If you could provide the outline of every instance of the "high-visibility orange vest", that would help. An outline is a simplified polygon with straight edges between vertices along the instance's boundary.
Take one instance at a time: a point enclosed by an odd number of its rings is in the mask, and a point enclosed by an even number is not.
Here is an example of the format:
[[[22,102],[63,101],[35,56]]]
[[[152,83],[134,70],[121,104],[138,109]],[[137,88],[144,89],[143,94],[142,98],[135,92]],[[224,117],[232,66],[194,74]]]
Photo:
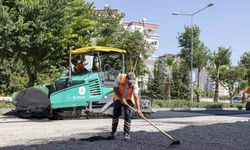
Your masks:
[[[83,64],[81,63],[77,63],[76,70],[77,73],[81,73],[83,70]]]
[[[245,93],[250,94],[250,87],[247,87],[245,91]]]
[[[127,81],[126,76],[126,74],[119,74],[117,78],[118,83],[118,87],[119,91],[123,96],[123,98],[125,98],[127,100],[132,100],[133,90],[132,86],[127,85],[127,90],[126,95],[123,95],[125,90],[126,84],[126,79]],[[119,98],[114,92],[114,100],[119,100]]]

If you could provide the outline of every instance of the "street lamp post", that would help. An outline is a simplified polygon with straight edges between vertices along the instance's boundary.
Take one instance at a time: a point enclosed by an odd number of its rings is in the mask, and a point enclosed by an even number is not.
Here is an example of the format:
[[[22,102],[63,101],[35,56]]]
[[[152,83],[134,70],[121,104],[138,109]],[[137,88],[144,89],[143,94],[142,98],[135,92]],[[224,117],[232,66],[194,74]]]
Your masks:
[[[174,12],[173,11],[172,15],[176,15],[189,16],[191,17],[191,35],[192,33],[191,38],[191,62],[190,67],[191,69],[190,76],[191,92],[191,100],[193,103],[193,77],[192,79],[193,73],[192,74],[193,66],[193,39],[194,41],[193,37],[194,39],[193,34],[193,19],[194,15],[195,15],[209,7],[213,6],[215,4],[211,3],[209,4],[205,7],[193,13],[187,13],[189,14]]]

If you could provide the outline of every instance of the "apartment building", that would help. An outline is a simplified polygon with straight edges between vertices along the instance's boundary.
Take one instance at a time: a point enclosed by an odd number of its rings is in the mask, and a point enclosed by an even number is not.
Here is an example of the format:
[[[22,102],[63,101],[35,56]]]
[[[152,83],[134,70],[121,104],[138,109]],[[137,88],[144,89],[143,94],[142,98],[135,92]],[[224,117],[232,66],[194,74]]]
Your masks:
[[[154,56],[154,53],[158,50],[159,44],[159,34],[158,36],[159,25],[151,23],[146,22],[144,18],[142,21],[140,21],[134,22],[136,21],[128,22],[124,22],[124,28],[129,31],[139,31],[143,33],[144,33],[144,35],[145,41],[148,46],[147,50],[147,54],[150,58],[150,56]]]
[[[202,69],[200,73],[199,80],[199,89],[200,89],[207,92],[214,92],[215,90],[215,82],[211,79],[211,75],[209,73],[206,69]],[[219,96],[227,96],[229,95],[229,91],[226,89],[221,85],[219,85]],[[198,72],[196,69],[195,74],[195,81],[194,85],[197,85],[198,81]]]

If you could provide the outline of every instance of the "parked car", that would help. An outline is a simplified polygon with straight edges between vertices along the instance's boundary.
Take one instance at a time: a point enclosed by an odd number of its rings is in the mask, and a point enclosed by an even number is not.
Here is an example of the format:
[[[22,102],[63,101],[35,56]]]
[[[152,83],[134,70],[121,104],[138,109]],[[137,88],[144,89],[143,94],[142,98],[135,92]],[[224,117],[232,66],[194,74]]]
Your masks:
[[[240,96],[236,96],[232,97],[232,103],[242,103],[242,97]]]

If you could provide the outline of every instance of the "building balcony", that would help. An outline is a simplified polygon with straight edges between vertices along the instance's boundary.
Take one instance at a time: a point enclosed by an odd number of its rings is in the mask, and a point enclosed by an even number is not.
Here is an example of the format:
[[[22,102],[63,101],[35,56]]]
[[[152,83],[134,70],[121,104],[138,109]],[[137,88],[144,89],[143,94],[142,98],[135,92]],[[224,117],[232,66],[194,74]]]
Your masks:
[[[159,38],[159,34],[155,33],[146,33],[148,32],[144,33],[147,34],[145,35],[149,37],[147,38]]]

